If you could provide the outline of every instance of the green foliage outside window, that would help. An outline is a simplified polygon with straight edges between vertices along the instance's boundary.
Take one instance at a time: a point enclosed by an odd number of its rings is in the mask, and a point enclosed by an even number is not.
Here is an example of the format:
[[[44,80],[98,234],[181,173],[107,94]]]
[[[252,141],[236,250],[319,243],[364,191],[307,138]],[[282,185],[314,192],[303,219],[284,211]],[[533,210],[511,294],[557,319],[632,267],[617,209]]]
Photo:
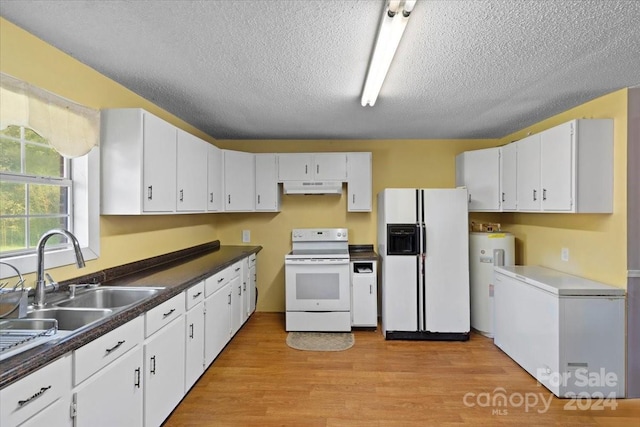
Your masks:
[[[3,178],[0,182],[0,255],[32,250],[43,233],[52,228],[69,228],[70,184],[67,161],[50,146],[47,141],[31,129],[14,126],[10,126],[0,132],[0,173]],[[50,241],[50,245],[64,242],[55,235]]]

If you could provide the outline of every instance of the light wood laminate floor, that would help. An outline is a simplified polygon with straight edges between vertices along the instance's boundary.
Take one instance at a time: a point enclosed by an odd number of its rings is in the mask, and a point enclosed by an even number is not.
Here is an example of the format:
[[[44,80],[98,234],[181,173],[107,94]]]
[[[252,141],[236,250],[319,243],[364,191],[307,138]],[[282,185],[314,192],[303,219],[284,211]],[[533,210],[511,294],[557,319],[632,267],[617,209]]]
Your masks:
[[[442,426],[454,425],[483,426],[509,425],[546,426],[640,426],[640,399],[621,399],[612,402],[576,401],[556,398],[493,344],[492,340],[474,333],[468,342],[385,341],[379,331],[355,331],[355,345],[350,350],[339,352],[308,352],[291,349],[285,344],[284,315],[276,313],[255,313],[200,379],[165,423],[165,427],[192,426]],[[498,406],[500,395],[507,397],[506,405]]]

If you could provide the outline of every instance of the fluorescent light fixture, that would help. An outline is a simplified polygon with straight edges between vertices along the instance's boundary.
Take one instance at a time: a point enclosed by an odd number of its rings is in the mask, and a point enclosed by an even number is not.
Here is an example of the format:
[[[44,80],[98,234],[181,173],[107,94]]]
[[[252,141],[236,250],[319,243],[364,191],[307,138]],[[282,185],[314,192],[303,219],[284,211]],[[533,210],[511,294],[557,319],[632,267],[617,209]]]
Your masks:
[[[389,0],[386,4],[380,26],[374,50],[365,83],[361,101],[362,106],[374,106],[377,98],[405,29],[411,12],[415,6],[416,0],[411,0],[395,1]]]

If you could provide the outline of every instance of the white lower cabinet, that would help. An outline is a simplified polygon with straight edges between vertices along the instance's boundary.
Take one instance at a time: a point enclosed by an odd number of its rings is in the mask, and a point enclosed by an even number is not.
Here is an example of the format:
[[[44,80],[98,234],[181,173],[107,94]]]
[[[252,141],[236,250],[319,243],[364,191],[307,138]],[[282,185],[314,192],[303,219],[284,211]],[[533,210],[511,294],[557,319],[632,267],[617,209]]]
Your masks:
[[[182,293],[146,313],[146,333],[147,337],[144,344],[144,423],[145,427],[159,426],[171,412],[184,396],[185,380],[185,321],[184,317],[185,303],[185,295]]]
[[[186,295],[185,336],[185,394],[192,387],[204,371],[204,341],[205,337],[204,326],[205,322],[204,305],[204,280],[185,291]]]
[[[352,326],[359,327],[377,327],[377,286],[376,261],[353,261],[350,263],[351,271],[351,287],[352,291],[351,302],[351,310]]]
[[[215,291],[212,295],[207,297],[205,301],[205,348],[204,352],[205,358],[205,367],[211,364],[229,341],[230,337],[231,288],[228,282]]]
[[[71,425],[68,402],[71,394],[72,362],[71,352],[46,366],[36,371],[19,381],[0,390],[0,418],[2,427],[16,426],[28,420],[35,419],[43,419],[47,414],[46,425],[59,426],[66,426]],[[58,401],[66,403],[66,414],[57,408],[48,409]],[[31,425],[36,425],[30,421]]]
[[[85,426],[91,427],[132,426],[141,426],[143,421],[143,402],[142,345],[137,345],[107,367],[101,370],[75,390],[73,407],[76,427]]]
[[[238,263],[233,266],[234,274],[230,281],[231,293],[231,318],[230,339],[238,331],[244,322],[243,305],[242,291],[243,285],[240,273],[241,269],[240,263]]]

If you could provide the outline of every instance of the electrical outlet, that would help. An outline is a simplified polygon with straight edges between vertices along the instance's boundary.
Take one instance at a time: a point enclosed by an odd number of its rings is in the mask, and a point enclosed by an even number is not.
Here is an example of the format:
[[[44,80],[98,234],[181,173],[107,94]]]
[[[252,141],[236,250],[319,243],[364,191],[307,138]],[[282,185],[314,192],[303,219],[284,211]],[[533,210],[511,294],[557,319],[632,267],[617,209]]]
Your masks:
[[[250,241],[250,230],[243,230],[242,233],[242,242],[245,243],[249,243]]]
[[[561,251],[561,260],[566,262],[569,261],[569,249],[567,248],[562,248]]]

